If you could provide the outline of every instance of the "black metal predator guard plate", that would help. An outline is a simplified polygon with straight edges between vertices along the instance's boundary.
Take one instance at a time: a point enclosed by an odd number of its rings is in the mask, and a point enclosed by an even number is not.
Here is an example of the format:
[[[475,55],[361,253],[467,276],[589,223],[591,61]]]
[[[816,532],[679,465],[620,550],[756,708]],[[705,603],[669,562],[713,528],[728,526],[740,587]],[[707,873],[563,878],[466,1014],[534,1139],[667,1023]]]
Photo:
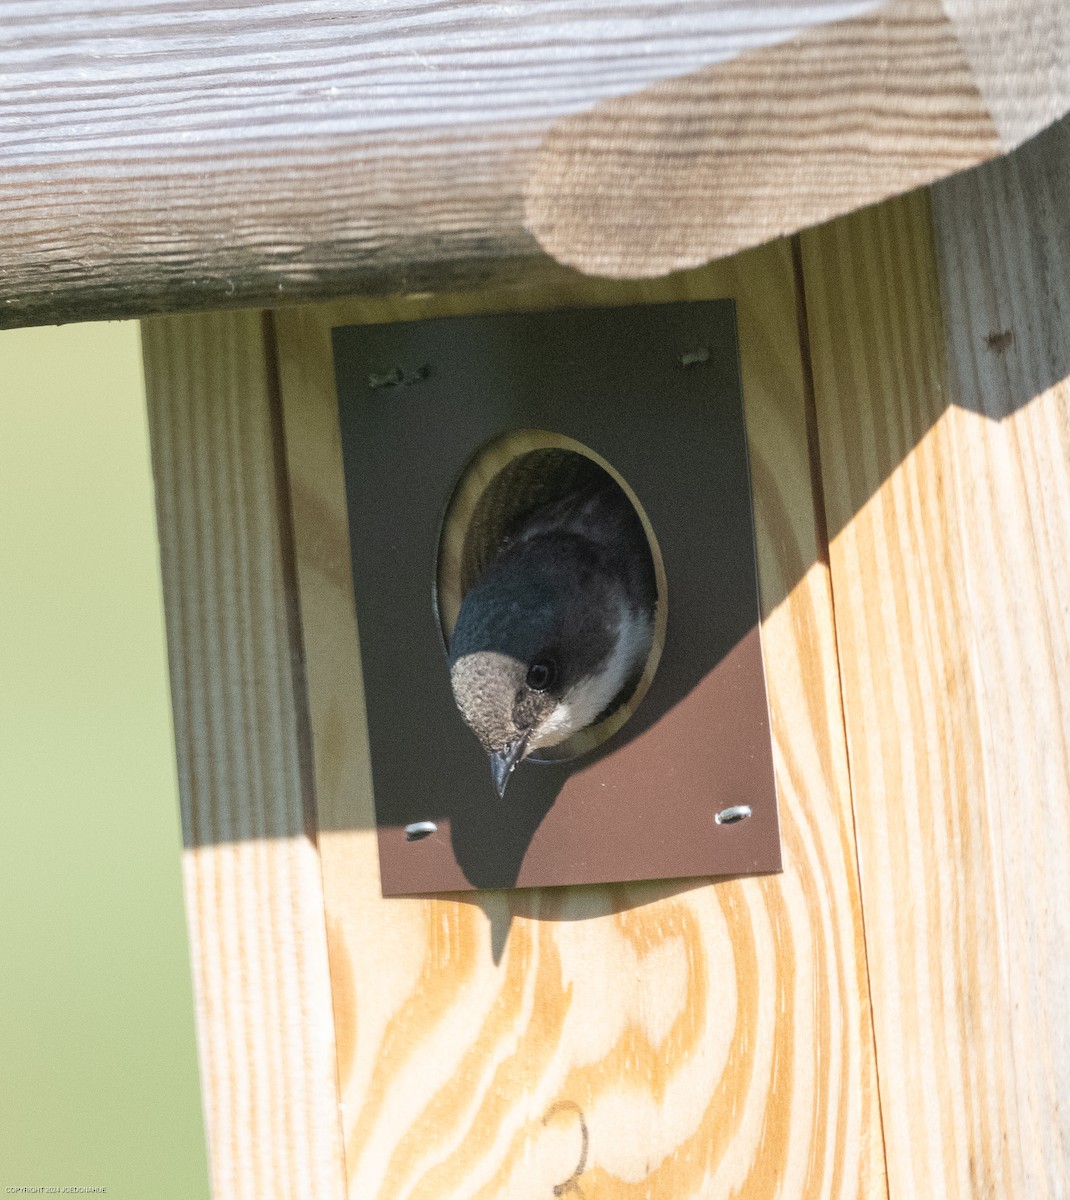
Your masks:
[[[769,720],[761,651],[752,501],[732,301],[693,302],[467,317],[334,329],[333,339],[356,603],[366,698],[383,893],[390,895],[780,871],[781,859]],[[495,793],[486,757],[454,707],[432,597],[439,534],[446,505],[470,456],[493,437],[519,429],[549,430],[576,439],[608,460],[636,492],[658,537],[669,587],[665,650],[650,690],[625,726],[590,754],[558,765],[521,764],[500,801]],[[750,818],[719,825],[715,815],[737,804],[751,807]],[[421,840],[406,840],[406,825],[434,821],[438,830]]]

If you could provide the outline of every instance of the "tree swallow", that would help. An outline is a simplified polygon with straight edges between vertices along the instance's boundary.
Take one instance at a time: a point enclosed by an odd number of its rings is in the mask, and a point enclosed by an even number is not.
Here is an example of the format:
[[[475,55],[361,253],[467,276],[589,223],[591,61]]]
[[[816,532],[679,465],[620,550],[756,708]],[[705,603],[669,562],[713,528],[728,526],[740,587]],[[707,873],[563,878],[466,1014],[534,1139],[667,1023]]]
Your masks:
[[[652,643],[657,592],[653,560],[642,522],[630,500],[609,474],[592,462],[583,479],[563,496],[529,510],[514,521],[470,590],[464,595],[449,649],[450,682],[457,707],[489,756],[494,784],[500,798],[516,765],[532,752],[556,745],[626,703],[642,675]]]

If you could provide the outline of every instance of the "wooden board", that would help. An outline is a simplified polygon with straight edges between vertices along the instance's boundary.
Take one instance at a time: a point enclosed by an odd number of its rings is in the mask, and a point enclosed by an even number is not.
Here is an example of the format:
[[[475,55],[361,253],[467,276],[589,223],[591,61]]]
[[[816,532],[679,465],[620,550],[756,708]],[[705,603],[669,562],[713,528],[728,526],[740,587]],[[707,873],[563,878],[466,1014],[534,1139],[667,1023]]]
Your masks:
[[[1010,160],[967,176],[934,192],[934,218],[948,341],[950,394],[957,408],[952,473],[972,637],[972,662],[981,702],[986,821],[992,830],[998,922],[991,927],[1001,975],[999,995],[1014,1072],[1014,1104],[1007,1103],[1005,1122],[1018,1195],[1031,1198],[1070,1195],[1070,1045],[1065,1017],[1070,984],[1070,443],[1070,336],[1066,316],[1070,287],[1070,216],[1064,196],[1070,164],[1070,130],[1064,124],[1043,135]]]
[[[803,258],[834,593],[891,1196],[1054,1198],[1068,1193],[1066,1097],[1070,1074],[1064,1019],[1070,962],[1065,900],[1068,841],[1070,654],[1066,608],[1070,491],[1066,386],[1044,391],[1067,374],[1065,323],[1055,317],[1068,293],[1067,221],[1059,199],[1068,161],[1065,130],[1018,161],[948,185],[937,196],[939,251],[952,369],[948,368],[934,237],[925,195],[887,204],[802,237]]]
[[[1063,0],[687,0],[671,3],[606,0],[597,6],[455,0],[397,7],[305,0],[297,4],[126,0],[105,6],[83,0],[6,0],[0,41],[0,325],[17,325],[188,308],[242,306],[357,291],[436,288],[515,271],[543,252],[587,272],[648,277],[709,260],[939,177],[1016,145],[1070,109],[1070,25]]]
[[[828,574],[812,494],[804,377],[796,324],[794,271],[789,246],[781,243],[702,272],[647,286],[597,285],[563,271],[539,289],[351,302],[278,314],[277,331],[328,929],[349,1196],[357,1200],[470,1200],[561,1195],[678,1200],[683,1196],[880,1197],[886,1189]],[[509,308],[724,296],[736,297],[755,491],[764,647],[781,802],[786,873],[774,878],[484,893],[460,898],[383,900],[380,892],[329,333],[331,325]]]
[[[331,1012],[322,886],[315,842],[311,785],[300,735],[304,701],[298,630],[289,609],[286,492],[278,472],[276,412],[262,318],[257,312],[151,320],[142,326],[185,846],[183,868],[197,1010],[202,1083],[214,1200],[286,1200],[297,1195],[326,1200],[344,1195],[334,1033]]]

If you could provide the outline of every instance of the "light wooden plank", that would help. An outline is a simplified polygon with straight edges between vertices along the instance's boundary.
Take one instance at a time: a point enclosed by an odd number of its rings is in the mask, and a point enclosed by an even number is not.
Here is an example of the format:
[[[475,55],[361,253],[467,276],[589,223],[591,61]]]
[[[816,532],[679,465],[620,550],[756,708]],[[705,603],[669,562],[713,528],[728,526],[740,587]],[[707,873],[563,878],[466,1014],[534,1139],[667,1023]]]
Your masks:
[[[558,1195],[668,1200],[726,1197],[884,1197],[886,1190],[830,594],[813,509],[791,255],[784,242],[699,273],[643,286],[600,285],[563,272],[540,288],[346,303],[278,315],[280,365],[307,666],[349,1189],[352,1200],[489,1200]],[[463,899],[381,899],[329,333],[332,325],[510,308],[720,296],[737,298],[756,499],[764,649],[774,732],[786,865],[783,876],[760,879],[474,894]]]
[[[849,0],[603,0],[596,6],[534,0],[518,5],[449,0],[397,6],[320,0],[250,4],[226,0],[6,1],[0,39],[0,324],[23,324],[194,307],[226,307],[360,291],[445,286],[460,272],[471,278],[544,250],[587,271],[649,276],[723,255],[952,172],[1015,145],[1070,108],[1070,26],[1062,0],[946,0]]]
[[[1070,469],[1070,217],[1065,188],[1070,173],[1070,129],[1060,125],[991,170],[975,172],[933,193],[940,279],[945,303],[952,397],[961,407],[954,444],[954,483],[982,710],[987,813],[1000,831],[997,862],[999,948],[1010,1008],[1009,1034],[1015,1072],[1015,1125],[1008,1130],[1021,1155],[1020,1195],[1039,1198],[1070,1196],[1070,1035],[1066,1019],[1070,982]]]
[[[972,369],[995,381],[1005,377],[1000,322],[990,328],[992,298],[1005,294],[986,264],[997,253],[1009,271],[1024,232],[998,235],[979,218],[975,184],[944,197],[945,264],[952,267],[946,305],[960,364],[949,378],[928,198],[919,193],[803,236],[804,264],[846,724],[849,746],[891,1197],[1051,1197],[1067,1195],[1066,1115],[1059,1110],[1069,1081],[1065,1021],[1068,946],[1063,901],[1067,844],[1066,665],[1065,570],[1068,529],[1065,395],[1051,394],[999,424],[952,403],[970,398],[964,381]],[[1030,209],[1009,204],[1001,214],[1011,231]],[[1033,312],[1028,290],[1017,292],[1018,312]],[[1042,295],[1066,298],[1065,275]]]
[[[345,1194],[322,885],[317,848],[307,833],[311,784],[298,741],[302,705],[299,648],[288,610],[284,530],[286,508],[279,487],[268,360],[259,313],[152,319],[142,326],[157,500],[184,837],[184,879],[195,988],[204,1101],[214,1200],[312,1197],[330,1200]]]

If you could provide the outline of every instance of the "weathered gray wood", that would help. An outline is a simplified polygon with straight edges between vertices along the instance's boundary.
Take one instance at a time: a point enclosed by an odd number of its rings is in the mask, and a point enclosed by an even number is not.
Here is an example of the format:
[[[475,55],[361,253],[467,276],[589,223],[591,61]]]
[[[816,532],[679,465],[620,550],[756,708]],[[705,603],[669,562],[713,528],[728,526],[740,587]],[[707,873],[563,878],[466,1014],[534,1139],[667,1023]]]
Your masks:
[[[6,0],[0,22],[0,325],[287,301],[350,291],[396,291],[507,277],[544,252],[587,272],[646,277],[710,259],[946,174],[1004,150],[1070,107],[1070,24],[1060,0],[974,0],[924,0],[602,0],[598,6],[552,0],[504,4],[434,0],[410,7],[332,0],[251,3],[242,0]]]

